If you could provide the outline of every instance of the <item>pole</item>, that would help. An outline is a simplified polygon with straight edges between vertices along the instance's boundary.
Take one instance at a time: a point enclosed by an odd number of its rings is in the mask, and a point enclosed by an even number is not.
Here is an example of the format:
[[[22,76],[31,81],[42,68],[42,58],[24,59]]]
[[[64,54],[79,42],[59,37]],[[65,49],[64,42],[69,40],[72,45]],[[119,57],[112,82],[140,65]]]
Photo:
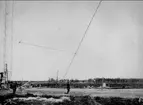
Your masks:
[[[57,70],[57,83],[58,81],[58,76],[59,70]]]
[[[6,73],[6,80],[8,83],[8,69],[7,64],[5,64],[6,70],[5,69]]]
[[[5,15],[4,19],[5,17],[4,24],[4,39],[3,52],[3,59],[4,71],[5,73],[6,67],[6,61],[7,63],[6,59],[7,49],[6,51],[7,47],[6,41],[7,39],[7,8],[6,10],[7,6],[7,1],[5,1]]]
[[[4,65],[3,69],[4,67],[5,80],[5,84],[8,86],[7,82],[8,84],[8,73],[7,60],[7,14],[8,16],[7,7],[7,0],[5,2],[5,14],[3,15],[5,15],[4,19],[5,17],[4,24],[4,41],[3,45],[4,43],[3,48],[3,67]]]

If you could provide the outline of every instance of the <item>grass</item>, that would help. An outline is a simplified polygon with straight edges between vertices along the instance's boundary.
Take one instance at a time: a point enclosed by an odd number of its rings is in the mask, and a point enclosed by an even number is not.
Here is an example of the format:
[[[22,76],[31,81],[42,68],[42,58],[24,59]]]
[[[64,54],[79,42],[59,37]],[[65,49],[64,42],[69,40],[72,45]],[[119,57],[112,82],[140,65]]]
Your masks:
[[[52,102],[37,100],[21,100],[19,99],[13,100],[13,98],[10,98],[4,101],[5,105],[143,105],[143,103],[139,103],[137,98],[143,95],[142,89],[127,90],[115,90],[111,89],[109,90],[91,89],[72,89],[70,93],[70,95],[64,95],[65,97],[69,97],[71,101],[65,100],[62,102]],[[38,96],[32,93],[38,92],[45,93],[39,96],[40,97],[48,99],[51,98],[58,99],[63,96],[63,94],[65,91],[65,89],[50,89],[44,88],[46,89],[28,89],[27,94],[18,94],[13,97],[21,98],[36,97]],[[130,96],[131,94],[131,90],[134,94],[134,96],[138,96],[136,97],[125,97],[127,96]],[[126,96],[123,97],[122,96]]]

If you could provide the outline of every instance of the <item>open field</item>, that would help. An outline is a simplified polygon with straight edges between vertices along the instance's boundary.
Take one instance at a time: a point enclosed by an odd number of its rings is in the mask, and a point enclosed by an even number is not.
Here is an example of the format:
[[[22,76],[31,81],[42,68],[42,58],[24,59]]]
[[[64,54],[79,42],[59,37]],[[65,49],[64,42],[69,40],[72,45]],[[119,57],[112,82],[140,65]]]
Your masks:
[[[111,97],[121,97],[125,98],[123,97],[127,98],[125,97],[132,98],[139,97],[143,97],[143,89],[79,89],[77,88],[75,89],[76,88],[72,89],[71,90],[69,95],[76,96],[83,96],[87,95],[94,96]],[[56,96],[63,95],[66,91],[66,89],[60,88],[61,89],[57,88],[29,88],[31,89],[26,89],[27,92],[32,93],[38,92],[42,94],[49,95],[58,95]]]

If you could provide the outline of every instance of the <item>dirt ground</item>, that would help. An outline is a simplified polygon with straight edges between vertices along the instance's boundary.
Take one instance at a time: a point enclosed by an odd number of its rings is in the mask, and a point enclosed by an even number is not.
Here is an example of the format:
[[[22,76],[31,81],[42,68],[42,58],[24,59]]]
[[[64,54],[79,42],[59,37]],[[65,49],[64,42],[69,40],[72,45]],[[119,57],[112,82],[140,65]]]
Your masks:
[[[71,90],[69,94],[69,95],[76,96],[83,96],[87,95],[94,96],[112,97],[119,97],[126,98],[126,97],[128,98],[143,97],[143,89],[74,89],[76,88],[72,89]],[[35,93],[37,92],[41,94],[50,95],[66,95],[64,94],[66,91],[66,89],[52,88],[29,88],[31,89],[27,89],[24,91],[31,93]]]

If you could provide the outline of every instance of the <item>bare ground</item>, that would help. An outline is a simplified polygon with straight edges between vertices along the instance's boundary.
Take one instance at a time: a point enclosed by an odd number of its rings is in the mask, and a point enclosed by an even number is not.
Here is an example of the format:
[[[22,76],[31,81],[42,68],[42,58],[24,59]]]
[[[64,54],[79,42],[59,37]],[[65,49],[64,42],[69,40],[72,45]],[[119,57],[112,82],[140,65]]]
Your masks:
[[[111,97],[121,97],[125,98],[126,97],[128,98],[143,97],[143,89],[71,89],[71,90],[69,94],[69,95],[76,96],[86,96],[84,95],[96,96]],[[32,89],[27,89],[24,91],[31,93],[39,92],[39,93],[47,95],[66,95],[64,94],[66,91],[66,89],[52,88],[30,88]]]

